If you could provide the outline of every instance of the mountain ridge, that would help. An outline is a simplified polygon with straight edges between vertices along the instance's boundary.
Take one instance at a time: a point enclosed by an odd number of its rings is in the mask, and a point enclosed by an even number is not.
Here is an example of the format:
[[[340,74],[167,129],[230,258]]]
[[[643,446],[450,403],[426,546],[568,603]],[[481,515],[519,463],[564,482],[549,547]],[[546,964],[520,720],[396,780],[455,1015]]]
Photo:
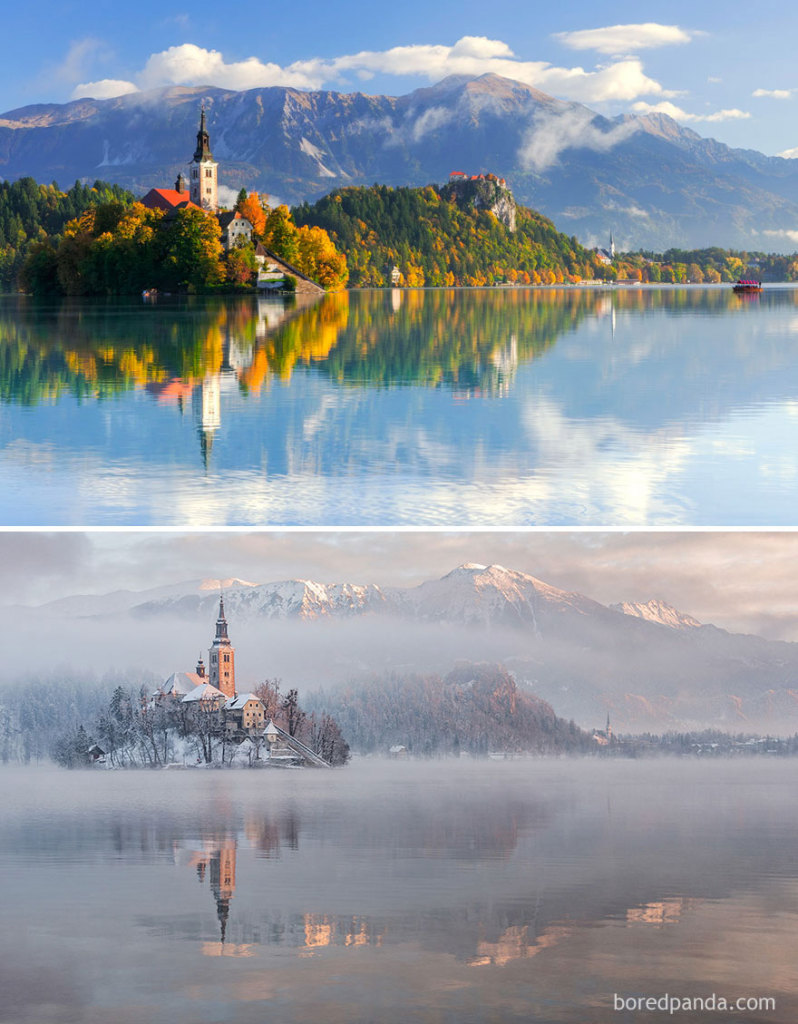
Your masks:
[[[220,161],[220,183],[235,191],[244,186],[270,192],[291,203],[317,199],[336,186],[373,184],[421,186],[446,181],[452,169],[473,173],[492,171],[507,179],[518,201],[552,218],[559,229],[590,243],[605,242],[611,230],[624,248],[698,248],[713,245],[750,249],[776,247],[786,225],[798,225],[798,161],[728,147],[680,125],[663,114],[624,115],[609,119],[580,104],[557,99],[522,83],[490,74],[476,77],[455,76],[399,97],[262,87],[239,92],[215,87],[174,87],[105,100],[79,99],[66,104],[37,104],[0,114],[0,170],[8,179],[29,175],[40,181],[106,178],[142,194],[152,186],[168,187],[190,159],[200,101],[206,104],[213,151]]]

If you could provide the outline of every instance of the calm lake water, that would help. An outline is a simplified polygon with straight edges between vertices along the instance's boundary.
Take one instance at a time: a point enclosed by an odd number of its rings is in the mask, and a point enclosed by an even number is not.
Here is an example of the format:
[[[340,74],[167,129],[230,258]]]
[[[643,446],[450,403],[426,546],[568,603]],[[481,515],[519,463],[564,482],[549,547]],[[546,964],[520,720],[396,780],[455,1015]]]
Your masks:
[[[670,1019],[665,1014],[613,1013],[613,994],[775,999],[775,1011],[676,1016],[671,1019],[793,1024],[798,1017],[797,763],[530,762],[358,763],[336,772],[77,772],[5,769],[0,831],[3,925],[0,931],[0,1020],[5,1024],[167,1024],[284,1022],[308,1024],[542,1022],[589,1024]]]
[[[310,307],[287,309],[279,299],[39,303],[15,297],[0,298],[0,523],[18,525],[507,525],[794,525],[798,496],[798,290],[784,287],[740,299],[727,288],[426,291],[361,292],[330,296]]]

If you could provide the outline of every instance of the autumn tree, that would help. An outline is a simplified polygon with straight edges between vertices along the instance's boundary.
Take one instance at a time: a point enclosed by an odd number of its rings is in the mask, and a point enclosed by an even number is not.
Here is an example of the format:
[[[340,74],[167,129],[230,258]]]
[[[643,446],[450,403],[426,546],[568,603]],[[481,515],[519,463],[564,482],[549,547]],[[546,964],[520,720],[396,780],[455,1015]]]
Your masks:
[[[241,244],[237,244],[226,253],[224,259],[226,280],[235,285],[243,285],[249,283],[257,272],[258,265],[256,260],[254,247],[251,242],[245,242]]]
[[[348,273],[346,257],[337,250],[326,231],[317,227],[303,227],[298,230],[298,251],[295,264],[302,272],[326,289],[337,290],[346,284]]]
[[[296,262],[299,249],[298,238],[298,230],[286,205],[280,205],[271,211],[266,218],[262,239],[264,246],[290,263]]]
[[[266,226],[267,210],[264,206],[262,199],[255,191],[248,194],[243,188],[237,200],[235,209],[252,224],[254,234],[258,239],[262,238]]]

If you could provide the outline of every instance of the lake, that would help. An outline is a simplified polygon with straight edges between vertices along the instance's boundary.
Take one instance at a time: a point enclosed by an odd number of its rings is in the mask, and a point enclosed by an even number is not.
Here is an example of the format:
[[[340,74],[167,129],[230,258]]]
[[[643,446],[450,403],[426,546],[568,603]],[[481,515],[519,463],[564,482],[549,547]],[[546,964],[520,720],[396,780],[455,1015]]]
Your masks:
[[[271,525],[554,526],[793,525],[798,504],[798,290],[775,286],[756,296],[735,296],[729,288],[610,288],[369,291],[327,296],[314,306],[287,306],[278,298],[41,302],[19,297],[0,298],[0,523],[7,525]]]
[[[586,1024],[672,1019],[665,1013],[614,1012],[614,997],[775,999],[775,1008],[720,1014],[674,1014],[673,1019],[792,1024],[798,1017],[798,881],[795,761],[529,761],[356,762],[342,770],[111,772],[5,768],[0,824],[3,927],[0,933],[0,1020],[5,1024],[205,1024],[277,1021],[294,1024],[554,1022]]]

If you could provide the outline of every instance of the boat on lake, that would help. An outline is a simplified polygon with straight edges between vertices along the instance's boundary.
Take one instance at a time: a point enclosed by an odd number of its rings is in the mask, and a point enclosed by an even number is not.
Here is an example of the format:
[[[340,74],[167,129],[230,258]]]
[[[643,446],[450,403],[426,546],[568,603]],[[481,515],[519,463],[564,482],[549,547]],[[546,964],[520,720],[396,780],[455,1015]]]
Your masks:
[[[745,280],[739,279],[733,287],[733,291],[736,293],[757,293],[762,291],[762,284],[760,281],[750,280]]]

